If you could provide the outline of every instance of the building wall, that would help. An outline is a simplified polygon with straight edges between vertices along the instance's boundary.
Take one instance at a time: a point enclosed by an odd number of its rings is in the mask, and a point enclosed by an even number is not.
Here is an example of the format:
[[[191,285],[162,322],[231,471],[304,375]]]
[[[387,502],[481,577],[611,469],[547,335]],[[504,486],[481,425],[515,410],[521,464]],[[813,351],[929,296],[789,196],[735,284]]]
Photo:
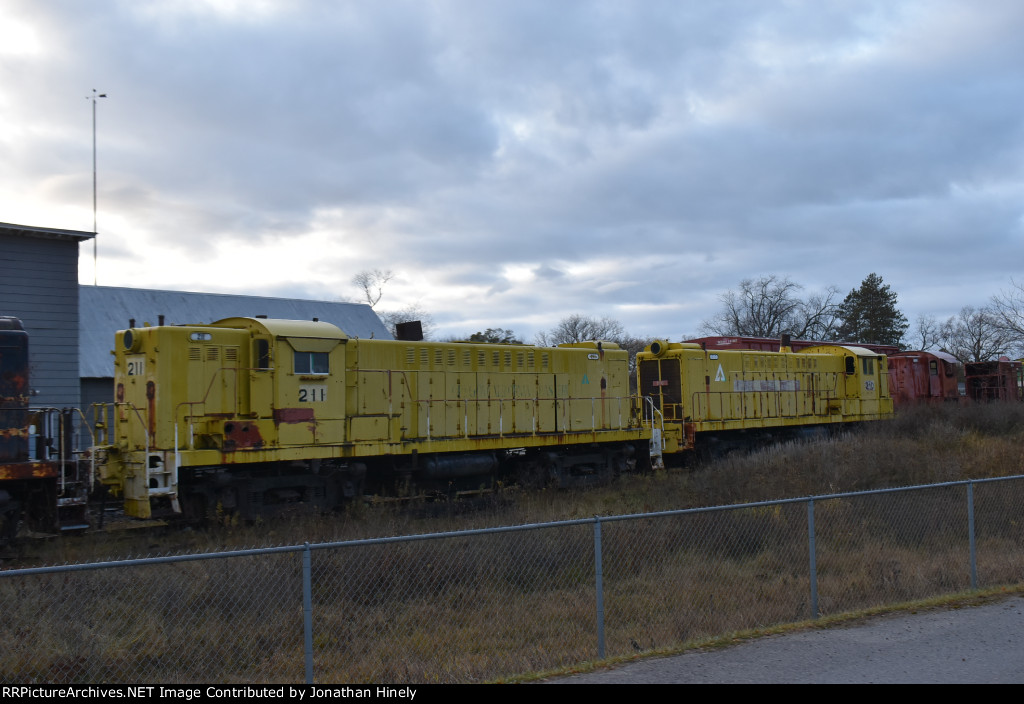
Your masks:
[[[93,410],[93,404],[111,404],[113,400],[113,380],[109,378],[82,378],[81,383],[81,409],[87,420],[92,425],[95,421]]]
[[[31,387],[39,392],[31,400],[31,406],[78,407],[80,399],[78,340],[79,315],[78,306],[78,263],[79,243],[72,240],[16,236],[0,232],[0,314],[18,316],[29,334]]]

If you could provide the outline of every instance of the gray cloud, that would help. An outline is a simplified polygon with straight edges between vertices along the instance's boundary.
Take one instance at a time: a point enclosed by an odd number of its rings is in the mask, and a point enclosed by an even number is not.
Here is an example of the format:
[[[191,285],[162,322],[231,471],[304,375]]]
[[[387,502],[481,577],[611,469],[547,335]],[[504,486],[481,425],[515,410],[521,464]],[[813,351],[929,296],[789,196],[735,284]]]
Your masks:
[[[1024,44],[1024,5],[993,0],[981,12],[964,0],[895,3],[630,2],[306,2],[226,3],[13,2],[0,11],[0,24],[31,28],[37,46],[0,49],[0,124],[1,192],[39,226],[91,228],[90,105],[84,98],[94,87],[110,94],[98,107],[101,250],[111,265],[102,284],[138,269],[161,271],[163,286],[208,287],[219,256],[217,289],[307,297],[344,295],[355,270],[386,267],[401,273],[387,292],[395,307],[416,302],[435,312],[442,333],[470,327],[515,327],[524,338],[573,312],[619,317],[630,330],[672,335],[691,331],[715,310],[717,294],[744,278],[775,272],[818,290],[833,284],[845,292],[875,270],[898,292],[907,314],[953,315],[964,304],[979,305],[1017,274],[1022,255]],[[265,270],[239,271],[256,264],[266,251]]]

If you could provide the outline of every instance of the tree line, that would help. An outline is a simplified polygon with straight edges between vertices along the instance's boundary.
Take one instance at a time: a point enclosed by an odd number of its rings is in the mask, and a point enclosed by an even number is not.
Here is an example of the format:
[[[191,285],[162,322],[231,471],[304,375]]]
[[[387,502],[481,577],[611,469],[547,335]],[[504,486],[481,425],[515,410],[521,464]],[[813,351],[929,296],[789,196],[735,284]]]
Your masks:
[[[741,281],[737,290],[729,290],[719,296],[722,307],[716,315],[702,323],[701,330],[707,335],[778,337],[786,333],[795,339],[830,341],[843,341],[898,346],[908,327],[907,320],[897,307],[897,296],[878,274],[872,273],[842,300],[838,302],[839,290],[833,286],[820,293],[802,295],[804,287],[788,278],[771,275]]]
[[[988,304],[978,307],[968,305],[943,322],[930,315],[921,315],[912,328],[897,305],[897,294],[875,273],[871,273],[840,302],[838,288],[830,287],[823,292],[803,296],[803,286],[786,277],[766,275],[756,279],[744,279],[736,290],[730,290],[718,296],[722,306],[716,315],[701,324],[703,334],[761,337],[780,337],[783,333],[799,339],[868,344],[892,345],[904,349],[943,351],[966,363],[992,360],[1002,355],[1019,356],[1024,352],[1024,285],[1012,281],[1010,288],[992,297]]]
[[[784,333],[794,339],[861,344],[891,345],[904,349],[947,351],[962,362],[988,361],[1003,355],[1020,356],[1024,351],[1024,285],[1011,281],[1011,286],[980,307],[966,306],[943,322],[930,315],[921,315],[912,327],[898,307],[898,296],[879,274],[872,273],[840,300],[840,290],[833,285],[820,292],[805,293],[805,287],[787,277],[770,274],[742,280],[736,288],[718,295],[721,306],[713,316],[700,324],[700,335],[780,338]],[[652,338],[632,334],[616,319],[573,314],[561,319],[557,325],[536,335],[533,342],[541,347],[599,339],[613,342],[629,352],[631,358],[651,342]],[[390,271],[362,271],[352,279],[365,302],[374,309],[383,297],[383,286],[394,277]],[[422,321],[425,336],[431,338],[434,326],[430,314],[415,304],[396,311],[375,311],[392,332],[396,323],[413,319]],[[523,340],[510,328],[489,328],[451,339],[504,344],[523,344]]]

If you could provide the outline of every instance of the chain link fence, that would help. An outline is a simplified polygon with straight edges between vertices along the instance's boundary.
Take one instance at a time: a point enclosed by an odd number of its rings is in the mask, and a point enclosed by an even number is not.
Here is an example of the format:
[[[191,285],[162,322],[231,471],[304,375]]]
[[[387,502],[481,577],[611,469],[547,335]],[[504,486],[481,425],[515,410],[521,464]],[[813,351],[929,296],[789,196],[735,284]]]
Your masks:
[[[460,683],[490,681],[699,640],[731,632],[1024,580],[1024,476],[750,504],[469,531],[68,566],[0,571],[0,629],[4,646],[0,678],[4,684],[196,683]]]

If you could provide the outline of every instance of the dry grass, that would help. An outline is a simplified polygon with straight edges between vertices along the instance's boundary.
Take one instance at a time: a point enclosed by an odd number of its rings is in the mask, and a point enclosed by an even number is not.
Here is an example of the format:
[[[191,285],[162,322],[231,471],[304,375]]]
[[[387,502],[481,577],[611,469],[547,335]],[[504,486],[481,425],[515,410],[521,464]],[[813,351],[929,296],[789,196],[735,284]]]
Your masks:
[[[313,552],[314,659],[319,682],[477,682],[579,665],[596,657],[593,531],[589,525]],[[222,525],[196,530],[63,540],[37,547],[34,561],[56,563],[422,533],[637,513],[1024,473],[1024,411],[1013,407],[919,409],[895,422],[815,444],[791,444],[685,471],[626,478],[613,486],[586,492],[505,492],[472,505],[381,506],[266,525]],[[303,679],[301,573],[298,553],[0,580],[0,633],[8,645],[0,673],[3,682],[297,682]],[[811,618],[806,506],[791,504],[676,517],[603,522],[602,547],[607,655],[613,659],[676,648],[725,634],[770,629]],[[962,489],[933,489],[889,495],[816,501],[819,610],[825,616],[967,590],[966,512]],[[1024,582],[1024,531],[1020,523],[1024,486],[981,484],[975,491],[979,581],[984,585]]]

